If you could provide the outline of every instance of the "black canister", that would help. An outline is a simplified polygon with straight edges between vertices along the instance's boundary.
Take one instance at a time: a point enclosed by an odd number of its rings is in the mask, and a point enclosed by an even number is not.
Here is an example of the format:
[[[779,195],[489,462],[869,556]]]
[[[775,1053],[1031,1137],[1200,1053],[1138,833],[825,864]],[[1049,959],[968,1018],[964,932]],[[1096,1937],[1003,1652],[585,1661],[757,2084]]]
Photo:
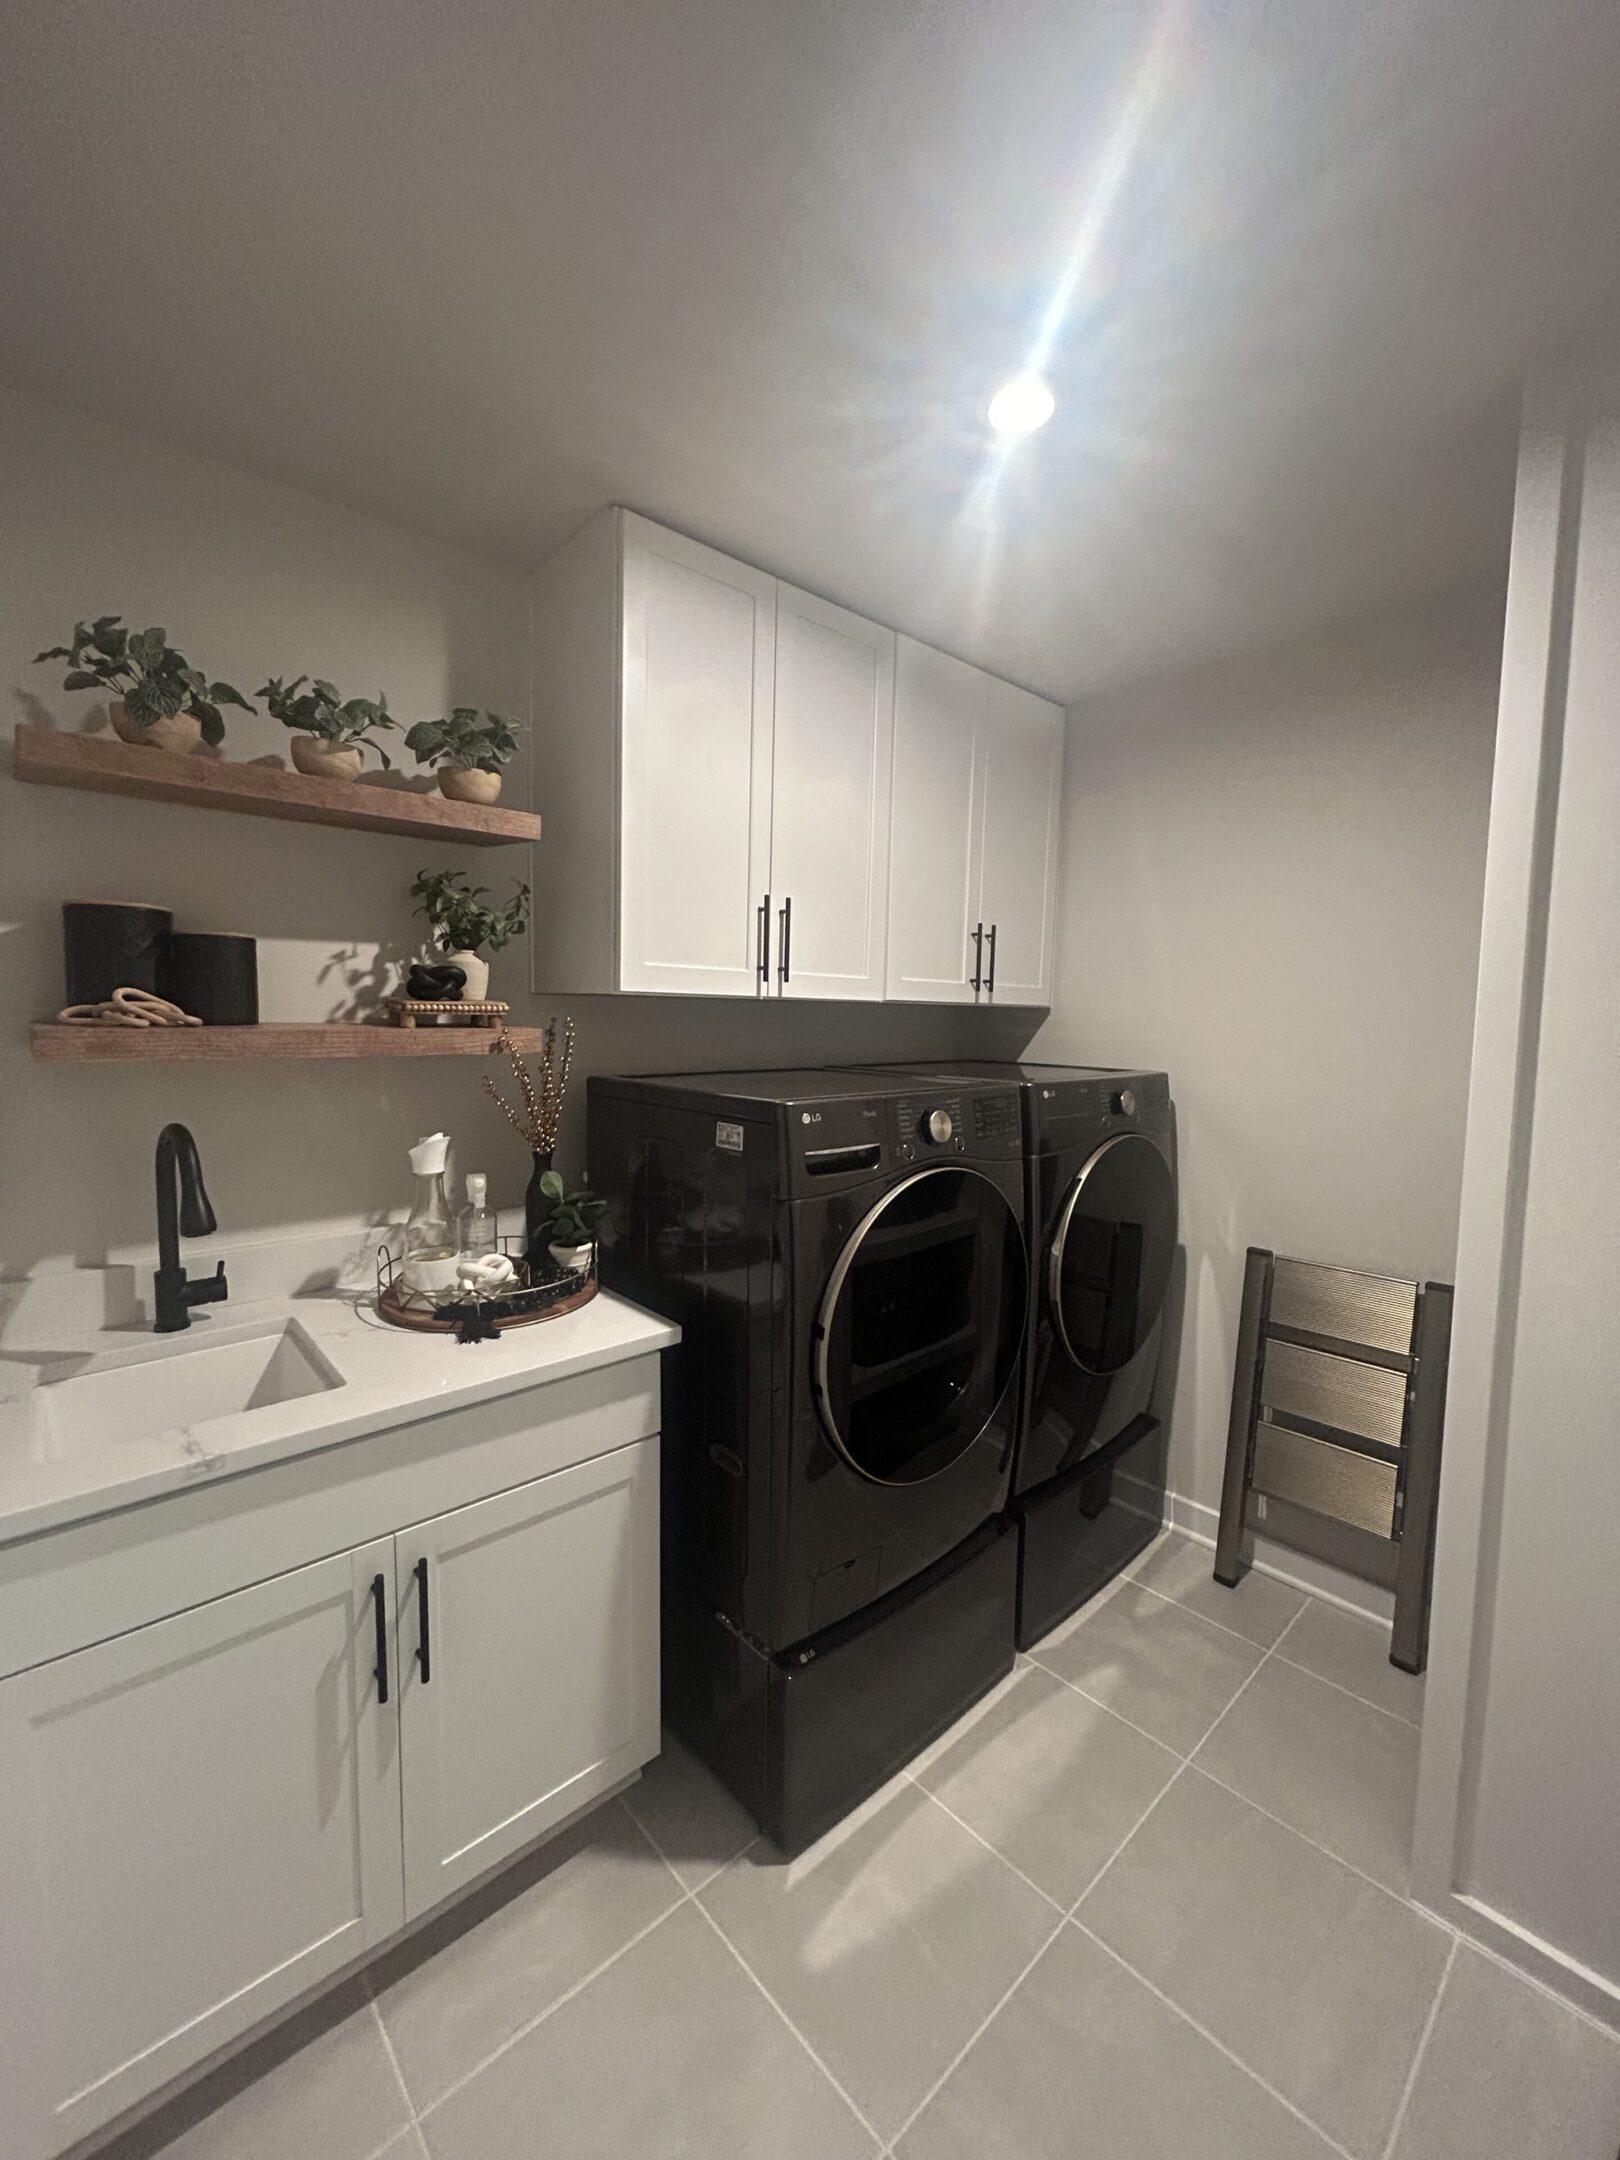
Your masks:
[[[162,945],[171,928],[172,911],[144,904],[76,901],[62,904],[66,999],[68,1005],[101,1003],[111,998],[115,990],[126,986],[161,994]]]
[[[209,1025],[253,1025],[259,1020],[256,939],[246,934],[194,932],[171,932],[163,941],[159,980],[159,993]]]

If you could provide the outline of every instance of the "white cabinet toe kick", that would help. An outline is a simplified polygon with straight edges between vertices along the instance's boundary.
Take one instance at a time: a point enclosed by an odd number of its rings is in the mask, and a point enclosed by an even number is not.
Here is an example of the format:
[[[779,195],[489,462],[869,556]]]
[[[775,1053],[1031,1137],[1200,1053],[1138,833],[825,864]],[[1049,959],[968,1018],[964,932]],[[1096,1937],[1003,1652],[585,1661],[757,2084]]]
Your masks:
[[[658,1751],[658,1358],[645,1355],[0,1547],[0,2068],[8,2160],[48,2160],[142,2104],[630,1777]]]

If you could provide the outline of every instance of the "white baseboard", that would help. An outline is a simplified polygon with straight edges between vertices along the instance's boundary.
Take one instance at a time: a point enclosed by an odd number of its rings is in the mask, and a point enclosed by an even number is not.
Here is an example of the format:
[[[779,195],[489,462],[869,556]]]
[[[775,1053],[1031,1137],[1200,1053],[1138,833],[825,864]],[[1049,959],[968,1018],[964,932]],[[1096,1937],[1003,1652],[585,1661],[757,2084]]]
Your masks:
[[[1329,1564],[1254,1534],[1252,1566],[1258,1571],[1349,1612],[1389,1625],[1393,1618],[1393,1593],[1385,1588],[1352,1575]],[[1166,1495],[1166,1518],[1173,1527],[1213,1550],[1220,1511],[1173,1491]]]

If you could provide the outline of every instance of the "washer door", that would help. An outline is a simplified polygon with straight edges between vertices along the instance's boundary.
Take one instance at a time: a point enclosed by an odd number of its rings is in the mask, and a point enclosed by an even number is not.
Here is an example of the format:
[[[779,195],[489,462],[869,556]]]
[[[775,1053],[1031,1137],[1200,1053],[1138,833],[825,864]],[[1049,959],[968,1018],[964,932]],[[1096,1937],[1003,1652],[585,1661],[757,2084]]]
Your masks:
[[[873,1481],[897,1486],[922,1482],[945,1471],[969,1450],[992,1418],[1018,1368],[1027,1306],[1027,1271],[1023,1239],[1015,1210],[992,1182],[975,1169],[940,1167],[921,1170],[892,1189],[860,1221],[831,1272],[815,1328],[814,1377],[818,1411],[829,1438],[852,1467]]]
[[[1047,1293],[1057,1334],[1071,1361],[1087,1373],[1105,1376],[1120,1371],[1141,1350],[1160,1315],[1172,1265],[1177,1230],[1176,1193],[1169,1166],[1157,1147],[1137,1133],[1112,1136],[1090,1156],[1077,1175],[1064,1202],[1049,1253]]]

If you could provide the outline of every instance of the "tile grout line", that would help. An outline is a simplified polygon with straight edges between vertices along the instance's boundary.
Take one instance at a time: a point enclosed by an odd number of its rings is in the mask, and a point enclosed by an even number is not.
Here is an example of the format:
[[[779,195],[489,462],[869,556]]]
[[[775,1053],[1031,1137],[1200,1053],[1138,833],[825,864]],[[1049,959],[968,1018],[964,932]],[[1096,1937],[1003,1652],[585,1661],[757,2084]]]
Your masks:
[[[890,2152],[910,2130],[1034,1968],[1061,1934],[1062,1928],[1123,1851],[1188,1765],[1179,1758],[1169,1778],[1137,1817],[1084,1886],[1077,1901],[1063,1913],[1056,1927],[968,2038],[966,2042],[906,2118],[891,2140]]]
[[[759,1993],[872,2139],[880,2155],[888,2150],[884,2139],[761,1978],[754,1970],[714,1917],[694,1894],[692,1903]]]
[[[1191,1759],[1169,1743],[1126,1716],[1116,1708],[1090,1693],[1076,1681],[1052,1667],[1035,1660],[1038,1669],[1069,1689],[1089,1704],[1113,1717],[1134,1732],[1184,1761]]]
[[[958,1814],[936,1794],[906,1772],[906,1776],[923,1799],[935,1806],[1042,1899],[1055,1913],[1064,1914],[1066,1909],[1059,1900],[1049,1894],[985,1836]]]
[[[1389,2134],[1382,2151],[1382,2160],[1392,2160],[1406,2117],[1433,2031],[1437,2023],[1442,2002],[1458,1957],[1461,1939],[1460,1935],[1453,1937],[1437,1988],[1426,2018],[1403,2086]]]
[[[1436,1927],[1449,1938],[1461,1932],[1452,1924],[1408,1895],[1371,1874],[1364,1868],[1323,1844],[1194,1759],[1187,1766],[1226,1793],[1242,1802],[1316,1851]]]
[[[407,2112],[409,2126],[419,2129],[419,2119],[414,2101],[404,2078],[393,2043],[380,2009],[369,1969],[361,1973],[366,1995],[385,2052]]]
[[[1620,2046],[1620,2023],[1598,2016],[1579,2001],[1565,1994],[1526,1967],[1516,1964],[1491,1943],[1458,1928],[1456,1932],[1463,1943],[1513,1978],[1521,1982],[1586,2025],[1614,2045]],[[1418,1906],[1419,1911],[1429,1912],[1429,1908]]]
[[[1296,1659],[1284,1656],[1281,1661],[1336,1689],[1368,1707],[1421,1730],[1421,1719],[1409,1717],[1403,1713],[1391,1710],[1381,1703],[1342,1682],[1337,1681]],[[1256,1648],[1265,1648],[1250,1637],[1217,1621],[1185,1601],[1141,1580],[1139,1576],[1132,1574],[1123,1578],[1165,1602],[1173,1604],[1180,1610],[1246,1642]],[[1313,1602],[1320,1604],[1327,1610],[1345,1614],[1347,1609],[1330,1605],[1324,1600],[1304,1591],[1294,1591],[1303,1601],[1300,1607],[1284,1627],[1271,1649],[1275,1648]],[[1362,1616],[1345,1615],[1349,1617],[1361,1619],[1361,1624],[1375,1628],[1377,1623]]]
[[[684,1891],[671,1905],[585,1974],[537,2015],[504,2039],[497,2047],[422,2108],[415,2119],[421,2124],[576,1996],[580,1994],[615,1963],[688,1903],[696,1903],[696,1892]]]
[[[1066,1924],[1076,1928],[1168,2009],[1178,2019],[1201,2037],[1270,2097],[1315,2135],[1342,2160],[1357,2160],[1357,2156],[1331,2135],[1248,2064],[1226,2043],[1221,2040],[1135,1967],[1110,1944],[1075,1914]]]

